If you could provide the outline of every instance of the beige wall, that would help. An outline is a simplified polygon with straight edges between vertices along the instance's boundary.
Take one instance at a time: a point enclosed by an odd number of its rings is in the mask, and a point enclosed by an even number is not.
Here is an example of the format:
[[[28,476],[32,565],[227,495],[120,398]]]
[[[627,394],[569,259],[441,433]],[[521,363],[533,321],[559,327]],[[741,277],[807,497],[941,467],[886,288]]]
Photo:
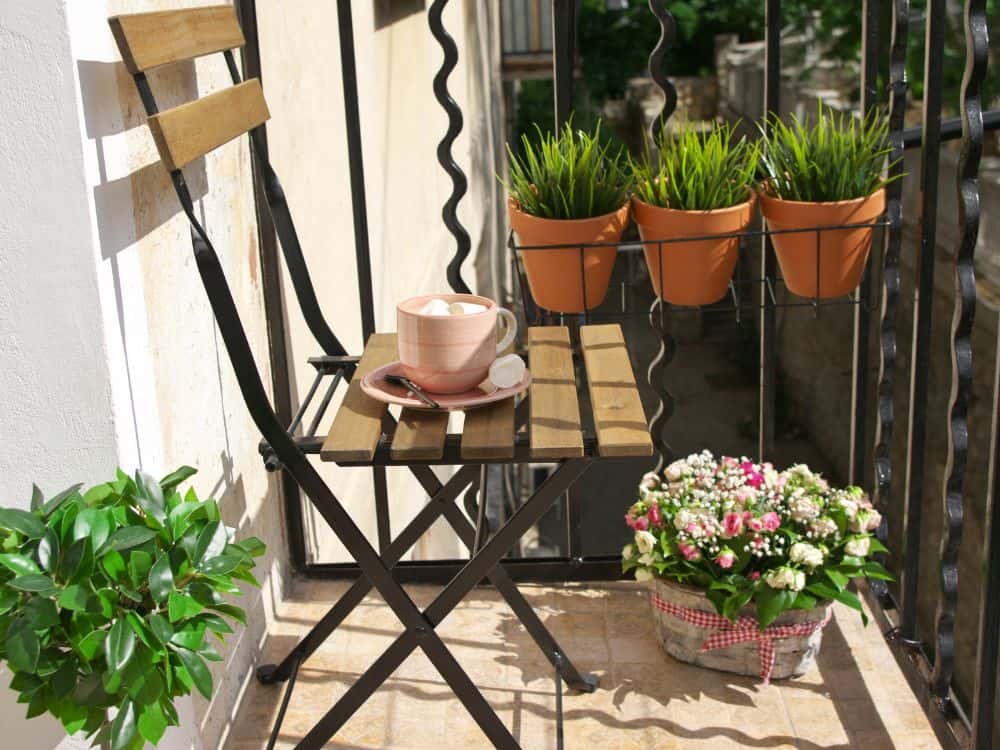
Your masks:
[[[447,128],[447,117],[433,97],[432,80],[443,58],[421,10],[376,28],[375,3],[353,3],[354,25],[377,330],[395,330],[395,303],[408,296],[448,290],[445,270],[456,245],[441,220],[441,208],[453,189],[450,180],[436,161],[436,147]],[[272,161],[282,180],[325,315],[350,351],[359,353],[362,346],[335,3],[317,3],[310,0],[257,0],[264,88],[273,116],[267,128]],[[468,284],[490,294],[496,248],[499,195],[493,174],[502,120],[494,4],[469,0],[448,5],[443,21],[459,46],[459,65],[449,80],[449,88],[465,115],[465,126],[452,151],[469,179],[470,189],[459,208],[459,217],[472,238],[473,251],[462,272]],[[324,467],[324,474],[370,539],[376,539],[370,470]],[[305,359],[319,352],[300,316],[289,284],[285,288],[293,381],[302,395],[314,376]],[[397,531],[422,506],[423,493],[405,470],[389,470],[392,528]],[[347,555],[318,516],[309,515],[310,549],[315,560],[342,561]],[[416,547],[417,557],[460,554],[452,534],[433,532]]]

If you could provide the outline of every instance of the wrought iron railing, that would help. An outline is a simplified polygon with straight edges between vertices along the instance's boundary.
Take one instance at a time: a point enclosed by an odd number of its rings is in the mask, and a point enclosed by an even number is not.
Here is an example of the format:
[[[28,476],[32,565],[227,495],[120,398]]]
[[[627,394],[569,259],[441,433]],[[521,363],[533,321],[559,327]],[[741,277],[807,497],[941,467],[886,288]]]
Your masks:
[[[993,399],[993,479],[986,532],[974,691],[970,704],[962,704],[953,688],[959,547],[962,541],[972,358],[971,334],[976,304],[974,265],[980,215],[978,176],[985,131],[1000,126],[1000,111],[984,112],[981,91],[986,71],[988,45],[985,0],[965,0],[966,65],[958,120],[942,120],[945,0],[928,0],[922,128],[904,129],[907,90],[906,61],[910,29],[910,0],[892,0],[887,89],[893,176],[901,175],[903,149],[921,148],[921,219],[908,422],[904,436],[897,428],[893,400],[897,385],[903,243],[902,179],[887,187],[882,253],[873,253],[856,296],[846,302],[854,311],[854,338],[851,368],[850,481],[867,486],[885,516],[903,511],[902,577],[897,588],[875,583],[865,588],[867,599],[892,645],[897,658],[941,738],[954,747],[992,747],[1000,625],[1000,525],[993,512],[1000,487],[1000,442],[997,438],[999,388],[989,396]],[[958,185],[960,236],[953,266],[957,292],[948,354],[955,377],[948,422],[948,468],[942,499],[944,530],[938,560],[941,590],[931,637],[918,631],[919,550],[924,536],[923,510],[931,360],[939,165],[942,141],[962,139]],[[757,313],[760,359],[758,453],[765,457],[774,450],[775,428],[777,311],[784,305],[772,291],[780,284],[769,231],[740,233],[744,242],[761,241],[759,291],[752,303],[732,288],[733,310]],[[459,63],[457,47],[443,25],[442,13],[448,0],[433,0],[428,9],[429,28],[445,56],[432,88],[448,117],[448,128],[436,153],[454,188],[442,211],[443,221],[455,239],[455,253],[448,267],[448,281],[455,290],[468,290],[459,270],[470,251],[470,238],[458,219],[457,207],[466,189],[466,179],[452,155],[452,145],[462,127],[462,112],[448,93],[448,77]],[[338,0],[340,43],[363,327],[366,337],[374,328],[357,90],[349,0]],[[665,319],[666,303],[658,299],[647,315],[660,344],[646,374],[659,402],[650,424],[660,467],[673,456],[667,440],[675,401],[666,385],[677,346]],[[572,106],[576,3],[572,0],[551,0],[556,123],[565,122]],[[568,557],[511,561],[514,576],[552,580],[616,577],[618,560],[610,555],[587,557],[571,546]],[[861,109],[863,114],[882,104],[878,85],[881,0],[862,0]],[[676,25],[663,0],[648,0],[654,22],[660,23],[661,35],[649,58],[650,74],[663,96],[661,116],[654,119],[653,130],[673,114],[677,96],[662,66],[675,39]],[[781,0],[765,0],[765,112],[780,112],[781,56]],[[353,565],[308,564],[305,557],[301,513],[293,485],[286,487],[291,544],[297,568],[309,575],[357,575]],[[272,360],[278,405],[285,404],[287,422],[300,424],[326,373],[318,360],[317,377],[299,415],[290,414],[287,373],[281,374],[282,326],[272,324]],[[454,574],[463,561],[400,562],[394,573],[402,580],[440,580]],[[253,0],[240,2],[248,43],[246,65],[258,67]],[[389,531],[384,475],[374,475],[380,541]],[[874,406],[869,404],[869,345],[873,328],[878,338],[879,366]],[[281,306],[276,276],[264,273],[269,315]],[[893,488],[906,478],[903,508],[892,507]],[[299,446],[318,445],[316,416]],[[893,442],[905,442],[905,466],[894,465]],[[805,300],[793,304],[818,311],[826,302]],[[877,328],[870,319],[877,302],[881,310]],[[874,443],[868,439],[868,418],[874,419]],[[515,257],[531,249],[510,244]],[[623,243],[625,250],[641,249],[642,243]],[[325,412],[330,397],[323,396],[318,405]],[[874,458],[873,473],[867,465],[870,447]],[[873,288],[874,278],[881,279],[880,295]]]

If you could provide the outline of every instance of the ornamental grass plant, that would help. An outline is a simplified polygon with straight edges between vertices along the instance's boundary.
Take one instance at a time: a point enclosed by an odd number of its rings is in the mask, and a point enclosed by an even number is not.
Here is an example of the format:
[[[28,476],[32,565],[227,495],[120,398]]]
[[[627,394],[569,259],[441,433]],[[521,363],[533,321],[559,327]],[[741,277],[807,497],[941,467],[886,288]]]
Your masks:
[[[600,121],[591,132],[575,128],[569,120],[558,133],[544,132],[535,124],[536,140],[522,134],[522,155],[516,155],[508,144],[510,182],[503,184],[523,212],[539,218],[562,220],[585,219],[609,214],[621,208],[629,198],[631,183],[624,147],[614,148],[609,141],[602,141]]]
[[[717,125],[706,134],[685,123],[678,133],[670,133],[665,127],[661,128],[656,139],[656,157],[652,155],[648,139],[643,159],[630,161],[637,198],[652,206],[691,211],[704,211],[728,208],[750,200],[752,187],[757,174],[760,152],[759,144],[735,135],[735,126],[727,124]]]
[[[646,474],[639,487],[639,500],[629,508],[624,520],[634,532],[634,541],[622,549],[623,570],[634,570],[637,580],[649,580],[657,576],[702,589],[720,614],[734,621],[741,608],[753,602],[761,628],[769,626],[781,613],[791,609],[811,609],[824,601],[839,601],[865,615],[857,595],[847,589],[852,578],[893,579],[883,566],[869,557],[874,553],[887,551],[874,535],[882,519],[860,487],[832,488],[824,478],[800,464],[779,472],[770,464],[729,457],[718,459],[706,451],[671,463],[662,474]]]
[[[47,500],[35,487],[30,510],[0,508],[0,657],[12,671],[11,687],[27,707],[28,719],[48,712],[59,719],[69,734],[83,733],[99,745],[116,750],[140,750],[147,742],[156,746],[169,725],[179,725],[174,700],[195,690],[211,700],[214,684],[207,662],[223,660],[213,644],[233,632],[231,620],[246,625],[246,613],[226,599],[242,594],[237,581],[259,586],[251,571],[265,544],[253,537],[237,542],[221,519],[217,502],[177,488],[196,471],[186,466],[159,480],[138,472],[133,479],[120,471],[114,480],[81,493],[79,484]]]
[[[858,199],[871,195],[899,177],[885,178],[886,163],[891,150],[888,138],[889,127],[886,115],[879,110],[872,110],[866,118],[860,120],[849,113],[838,112],[820,103],[815,120],[810,124],[792,115],[788,124],[773,113],[768,118],[769,131],[762,129],[765,145],[761,160],[765,178],[762,188],[767,194],[784,200],[806,202],[832,202]]]

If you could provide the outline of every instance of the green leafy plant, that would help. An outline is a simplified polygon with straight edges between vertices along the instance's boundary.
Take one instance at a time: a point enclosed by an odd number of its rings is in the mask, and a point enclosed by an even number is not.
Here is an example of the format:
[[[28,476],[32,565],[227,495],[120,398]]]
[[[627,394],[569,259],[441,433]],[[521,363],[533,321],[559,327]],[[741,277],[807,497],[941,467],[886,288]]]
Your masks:
[[[536,125],[537,143],[522,135],[522,155],[515,155],[508,144],[511,182],[503,184],[524,212],[537,217],[553,219],[579,219],[600,216],[618,210],[628,199],[631,182],[626,166],[627,160],[621,147],[616,150],[608,143],[601,142],[600,121],[592,132],[574,129],[571,122],[567,122],[559,134],[544,132]]]
[[[47,500],[35,486],[30,511],[0,508],[0,656],[13,672],[11,687],[27,705],[28,719],[49,712],[59,719],[69,734],[82,732],[114,750],[139,750],[148,742],[155,746],[168,726],[179,724],[174,699],[195,689],[210,699],[214,684],[206,662],[223,659],[211,644],[210,633],[221,641],[233,631],[228,619],[246,624],[245,611],[226,602],[225,595],[240,595],[236,580],[259,586],[251,571],[266,546],[257,538],[234,541],[213,499],[200,500],[191,488],[183,496],[177,486],[196,472],[184,466],[159,481],[139,472],[132,478],[118,470],[116,479],[81,493],[79,484]]]
[[[760,154],[759,145],[742,137],[735,139],[734,125],[717,125],[708,135],[686,125],[676,134],[669,133],[662,127],[656,140],[657,156],[653,158],[648,140],[642,161],[631,161],[637,196],[650,205],[683,210],[707,210],[728,208],[748,201],[757,171]]]
[[[866,197],[893,181],[885,178],[886,161],[891,150],[888,140],[888,122],[884,113],[874,110],[862,121],[846,113],[838,113],[820,103],[815,121],[810,126],[793,115],[789,125],[773,114],[769,117],[770,133],[765,135],[766,143],[761,160],[767,178],[762,188],[773,196],[786,200],[809,202],[825,202],[849,200]]]

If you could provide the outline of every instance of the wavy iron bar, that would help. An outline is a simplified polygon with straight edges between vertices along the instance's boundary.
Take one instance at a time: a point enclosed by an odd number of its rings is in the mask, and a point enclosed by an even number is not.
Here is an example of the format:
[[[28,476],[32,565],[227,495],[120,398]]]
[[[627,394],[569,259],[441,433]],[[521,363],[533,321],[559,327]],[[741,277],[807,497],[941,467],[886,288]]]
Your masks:
[[[650,363],[647,378],[659,400],[658,406],[650,421],[649,428],[658,457],[655,470],[660,472],[673,457],[673,452],[665,439],[665,426],[674,413],[675,399],[665,385],[665,369],[672,361],[676,353],[676,343],[668,328],[665,318],[665,303],[657,297],[649,310],[650,326],[660,335],[660,348]],[[651,78],[663,94],[664,102],[659,116],[654,118],[650,126],[650,137],[654,141],[676,108],[677,98],[676,90],[662,70],[667,49],[676,41],[677,28],[675,19],[666,9],[662,0],[649,0],[649,8],[659,22],[661,29],[660,37],[650,54],[648,61]],[[659,256],[662,262],[663,246],[659,246]]]
[[[442,210],[443,222],[456,240],[456,252],[447,267],[447,279],[453,290],[459,293],[467,293],[471,291],[461,276],[461,265],[471,252],[470,236],[457,217],[457,207],[468,188],[467,178],[454,159],[451,149],[463,126],[463,118],[461,110],[450,94],[447,87],[448,78],[458,63],[458,49],[454,40],[444,28],[442,15],[448,0],[434,0],[428,10],[428,23],[432,34],[441,47],[444,54],[443,62],[433,80],[434,96],[448,115],[448,128],[437,149],[437,158],[445,172],[451,177],[453,189]]]
[[[875,475],[874,502],[880,508],[889,505],[893,472],[891,461],[891,448],[894,423],[894,398],[897,345],[897,314],[901,283],[899,266],[902,238],[902,181],[897,179],[887,187],[887,216],[889,227],[885,234],[882,277],[883,281],[880,328],[880,342],[881,356],[877,391],[879,420],[876,426],[875,441]],[[902,134],[907,95],[906,54],[909,26],[910,0],[894,0],[889,70],[889,127],[892,152],[889,156],[889,164],[895,164],[890,171],[890,176],[901,174],[903,169],[902,158],[905,149]],[[886,530],[884,524],[879,536],[884,541]]]
[[[965,7],[966,62],[961,97],[963,135],[957,185],[960,233],[954,268],[956,291],[951,345],[953,389],[950,412],[949,431],[950,468],[946,477],[944,491],[944,530],[940,548],[940,573],[941,591],[935,618],[936,657],[931,679],[931,692],[941,702],[949,695],[954,667],[954,627],[958,593],[958,557],[963,528],[964,504],[964,485],[968,444],[968,405],[972,382],[972,365],[973,355],[971,337],[976,307],[976,290],[974,264],[980,221],[980,198],[978,180],[984,133],[981,97],[981,88],[987,66],[988,36],[984,0],[967,0]]]

